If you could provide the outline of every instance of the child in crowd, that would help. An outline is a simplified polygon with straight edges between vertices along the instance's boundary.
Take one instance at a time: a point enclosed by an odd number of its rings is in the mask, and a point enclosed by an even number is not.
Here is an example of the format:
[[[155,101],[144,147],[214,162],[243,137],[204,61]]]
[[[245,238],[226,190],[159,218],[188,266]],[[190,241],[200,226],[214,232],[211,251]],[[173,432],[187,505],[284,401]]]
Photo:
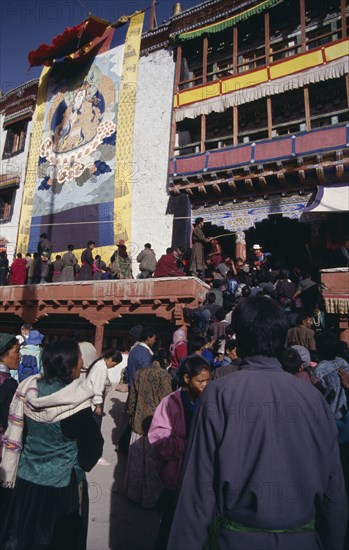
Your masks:
[[[92,398],[92,402],[95,421],[101,427],[103,412],[103,406],[105,394],[106,391],[111,385],[108,375],[108,369],[112,368],[122,362],[122,356],[120,352],[114,349],[109,349],[102,356],[92,363],[88,370],[84,384],[94,391],[94,397]],[[98,462],[99,465],[110,465],[104,458],[100,458]]]
[[[191,420],[198,405],[200,396],[210,381],[211,377],[210,366],[199,354],[188,358],[181,363],[178,374],[180,388],[163,399],[156,409],[148,434],[148,440],[156,452],[160,477],[165,487],[162,495],[160,504],[164,512],[159,534],[155,546],[156,550],[166,547],[175,507],[175,496],[190,427]]]

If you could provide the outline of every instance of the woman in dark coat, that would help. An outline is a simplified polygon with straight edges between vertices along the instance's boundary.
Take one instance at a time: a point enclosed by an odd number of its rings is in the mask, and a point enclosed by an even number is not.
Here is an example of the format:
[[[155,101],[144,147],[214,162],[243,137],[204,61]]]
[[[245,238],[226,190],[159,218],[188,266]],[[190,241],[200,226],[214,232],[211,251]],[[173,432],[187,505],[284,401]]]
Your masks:
[[[81,259],[82,265],[79,274],[79,280],[93,280],[93,265],[94,259],[92,253],[93,248],[94,250],[95,244],[93,241],[89,241],[86,249],[82,252]]]

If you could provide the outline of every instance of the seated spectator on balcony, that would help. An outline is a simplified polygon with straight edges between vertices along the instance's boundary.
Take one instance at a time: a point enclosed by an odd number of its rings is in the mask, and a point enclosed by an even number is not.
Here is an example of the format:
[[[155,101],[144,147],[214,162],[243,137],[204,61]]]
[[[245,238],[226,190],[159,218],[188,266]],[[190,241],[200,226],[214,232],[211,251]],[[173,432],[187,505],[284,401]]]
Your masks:
[[[126,247],[123,240],[120,240],[117,245],[117,251],[115,251],[111,258],[111,266],[110,264],[111,277],[114,279],[133,279],[132,268],[132,263],[131,259],[128,255]]]
[[[93,263],[93,280],[100,280],[103,278],[103,274],[108,270],[106,263],[102,260],[100,255],[96,255],[96,256]]]
[[[154,277],[172,277],[183,276],[183,272],[178,269],[177,264],[177,260],[175,251],[171,248],[166,248],[166,254],[161,256],[157,263],[157,265],[154,273]]]
[[[151,247],[151,243],[146,243],[143,250],[139,253],[136,259],[139,264],[140,273],[136,278],[144,279],[152,277],[153,274],[156,268],[156,259],[154,250]]]
[[[16,258],[11,265],[10,269],[11,273],[12,283],[14,285],[21,285],[25,284],[27,272],[26,270],[27,264],[26,260],[23,258],[21,253],[18,253]]]
[[[7,284],[7,278],[9,271],[9,263],[6,252],[2,251],[1,253],[0,251],[0,286],[3,286]]]

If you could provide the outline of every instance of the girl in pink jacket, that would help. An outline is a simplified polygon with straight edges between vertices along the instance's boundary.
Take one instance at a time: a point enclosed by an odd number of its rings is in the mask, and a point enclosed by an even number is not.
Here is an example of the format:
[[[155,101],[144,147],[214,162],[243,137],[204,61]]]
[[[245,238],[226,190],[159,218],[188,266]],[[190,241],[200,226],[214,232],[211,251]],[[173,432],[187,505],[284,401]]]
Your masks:
[[[160,550],[166,548],[167,541],[175,508],[175,497],[190,427],[191,420],[198,405],[200,396],[211,379],[210,367],[203,357],[195,355],[187,358],[182,364],[178,373],[180,388],[163,399],[156,409],[152,421],[148,435],[148,439],[151,445],[157,453],[159,474],[165,488],[159,502],[164,512],[159,533],[154,550]]]

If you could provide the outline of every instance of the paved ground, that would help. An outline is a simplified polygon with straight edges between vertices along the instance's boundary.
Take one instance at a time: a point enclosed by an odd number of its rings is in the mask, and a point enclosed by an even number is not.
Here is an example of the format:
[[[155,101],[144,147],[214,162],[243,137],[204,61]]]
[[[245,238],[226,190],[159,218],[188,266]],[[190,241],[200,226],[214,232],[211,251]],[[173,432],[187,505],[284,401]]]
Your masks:
[[[105,414],[102,424],[102,432],[105,441],[103,457],[112,464],[108,466],[97,465],[88,475],[90,505],[89,520],[88,550],[151,550],[157,534],[160,518],[157,510],[143,510],[137,505],[129,501],[123,494],[123,481],[126,467],[127,457],[115,451],[115,446],[118,441],[127,421],[124,411],[124,407],[127,395],[116,391],[112,389],[107,395],[104,410]]]

